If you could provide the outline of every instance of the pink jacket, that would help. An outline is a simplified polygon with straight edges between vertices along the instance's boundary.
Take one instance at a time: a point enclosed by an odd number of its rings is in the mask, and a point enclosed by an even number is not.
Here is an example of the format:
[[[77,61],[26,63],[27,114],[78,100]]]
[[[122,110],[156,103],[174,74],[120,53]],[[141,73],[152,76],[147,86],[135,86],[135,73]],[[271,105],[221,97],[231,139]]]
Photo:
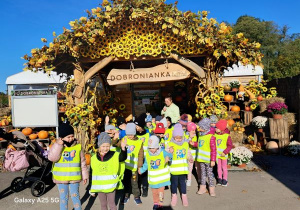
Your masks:
[[[227,141],[227,146],[225,150],[223,152],[225,155],[229,153],[230,153],[231,149],[232,149],[233,145],[230,135],[230,131],[226,128],[223,132],[218,135],[227,134],[229,134]]]
[[[61,157],[62,151],[64,146],[57,143],[54,143],[50,150],[48,157],[48,159],[54,163],[59,161]],[[89,175],[88,170],[86,164],[85,156],[82,150],[81,153],[81,166],[82,180],[88,179],[89,177]],[[53,179],[53,182],[57,184],[58,184],[77,183],[81,181],[60,181]]]
[[[214,161],[215,163],[217,154],[216,143],[216,139],[213,135],[210,140],[210,144],[211,152],[210,157],[211,155],[211,161]],[[215,134],[215,129],[210,129],[210,131],[206,134]],[[198,147],[198,142],[195,142],[193,146],[194,147]]]

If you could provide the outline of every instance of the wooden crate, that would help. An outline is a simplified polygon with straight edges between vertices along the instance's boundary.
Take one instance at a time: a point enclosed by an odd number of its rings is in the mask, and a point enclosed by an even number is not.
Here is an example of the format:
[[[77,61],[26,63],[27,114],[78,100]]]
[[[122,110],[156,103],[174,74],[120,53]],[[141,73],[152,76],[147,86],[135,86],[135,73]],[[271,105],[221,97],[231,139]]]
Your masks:
[[[251,111],[241,111],[242,115],[243,123],[246,125],[250,125],[253,118],[253,112]]]
[[[116,91],[115,95],[120,98],[120,100],[119,104],[124,104],[125,106],[125,110],[122,111],[123,114],[125,118],[129,115],[132,114],[132,96],[131,91]]]
[[[288,145],[290,141],[289,140],[289,134],[288,123],[286,119],[277,119],[269,118],[270,131],[270,135],[271,139],[278,139],[279,141],[279,147],[282,148]]]

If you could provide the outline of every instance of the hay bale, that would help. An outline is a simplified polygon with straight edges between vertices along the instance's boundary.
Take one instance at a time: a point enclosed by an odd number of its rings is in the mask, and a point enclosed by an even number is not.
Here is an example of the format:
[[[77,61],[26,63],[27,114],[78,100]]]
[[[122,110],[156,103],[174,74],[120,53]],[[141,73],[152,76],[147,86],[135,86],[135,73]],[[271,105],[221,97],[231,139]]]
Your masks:
[[[267,106],[272,103],[277,102],[285,103],[285,99],[281,97],[272,97],[274,98],[265,99],[261,101],[258,102],[260,109],[260,113],[267,111]]]
[[[226,119],[227,120],[231,119],[235,119],[240,118],[239,112],[230,111],[226,112],[228,113],[228,115]]]
[[[231,139],[233,143],[235,143],[242,144],[242,143],[244,139],[244,134],[242,133],[240,133],[233,131],[231,132],[230,133]]]
[[[288,123],[289,126],[294,125],[296,124],[296,120],[295,113],[288,113],[290,112],[283,114],[283,118],[286,119],[287,119]]]

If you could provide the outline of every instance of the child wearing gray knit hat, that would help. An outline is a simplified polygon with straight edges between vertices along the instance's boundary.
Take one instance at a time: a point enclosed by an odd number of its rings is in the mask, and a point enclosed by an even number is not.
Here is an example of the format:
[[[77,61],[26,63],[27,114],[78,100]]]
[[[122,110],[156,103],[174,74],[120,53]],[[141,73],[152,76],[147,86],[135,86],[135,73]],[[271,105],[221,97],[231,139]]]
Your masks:
[[[136,135],[136,124],[134,123],[128,123],[126,126],[126,135]]]
[[[111,138],[106,132],[102,132],[98,137],[98,141],[97,145],[98,143],[98,149],[102,144],[107,143],[111,144]]]

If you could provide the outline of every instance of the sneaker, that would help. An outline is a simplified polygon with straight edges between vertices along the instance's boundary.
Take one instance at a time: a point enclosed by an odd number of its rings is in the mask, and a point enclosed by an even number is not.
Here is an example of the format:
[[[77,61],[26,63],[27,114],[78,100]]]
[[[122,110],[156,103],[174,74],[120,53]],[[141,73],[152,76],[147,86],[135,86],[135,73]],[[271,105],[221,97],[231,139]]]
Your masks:
[[[157,204],[154,204],[153,206],[153,210],[157,210],[161,207]]]
[[[228,182],[227,180],[223,179],[222,182],[222,186],[225,187],[227,186]]]
[[[141,197],[136,197],[138,198],[134,198],[134,200],[137,206],[138,205],[142,204],[142,202],[140,198]]]
[[[124,205],[127,204],[130,199],[129,197],[125,197],[123,203]]]
[[[187,180],[186,184],[187,186],[191,186],[191,180]]]
[[[217,185],[221,186],[222,184],[222,179],[218,178],[217,179]]]
[[[89,193],[92,197],[96,197],[96,193],[92,193],[90,190]]]

